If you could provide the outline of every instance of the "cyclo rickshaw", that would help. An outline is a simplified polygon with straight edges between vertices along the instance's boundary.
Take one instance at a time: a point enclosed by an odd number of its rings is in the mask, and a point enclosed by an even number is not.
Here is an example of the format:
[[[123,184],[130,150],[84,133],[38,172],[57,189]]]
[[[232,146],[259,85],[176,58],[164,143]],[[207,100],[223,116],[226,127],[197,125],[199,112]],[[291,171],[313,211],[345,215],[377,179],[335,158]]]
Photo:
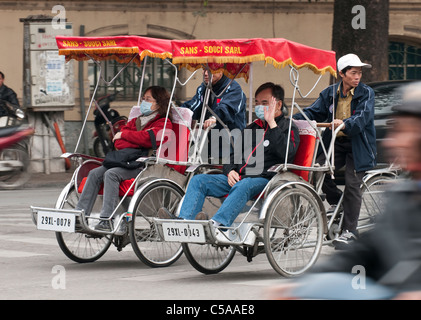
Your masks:
[[[146,167],[135,179],[123,182],[120,193],[121,201],[112,215],[115,227],[111,232],[97,231],[92,227],[100,218],[93,212],[88,218],[83,211],[74,210],[85,178],[91,169],[100,165],[103,159],[75,153],[62,155],[76,160],[79,165],[68,185],[63,189],[54,208],[31,207],[33,218],[39,229],[56,231],[56,236],[61,249],[71,259],[78,262],[90,262],[99,259],[108,249],[112,243],[120,250],[130,242],[140,260],[152,267],[170,265],[180,257],[183,251],[196,269],[206,273],[214,273],[223,270],[230,262],[237,250],[247,256],[249,260],[263,249],[258,243],[263,242],[270,262],[278,273],[287,276],[303,273],[315,262],[320,251],[324,235],[328,232],[327,219],[320,193],[310,181],[312,172],[332,173],[334,167],[328,160],[325,165],[317,167],[313,165],[318,131],[315,126],[303,129],[303,132],[312,131],[310,144],[303,144],[305,163],[281,164],[272,169],[278,173],[245,214],[246,218],[228,231],[232,233],[222,242],[215,239],[215,231],[209,223],[193,221],[167,221],[156,219],[157,210],[163,206],[174,213],[178,209],[189,181],[194,174],[220,172],[220,168],[203,159],[201,153],[207,133],[201,131],[206,110],[212,111],[206,104],[213,89],[208,85],[201,119],[193,131],[187,109],[171,108],[178,119],[176,157],[172,159],[162,156],[161,145],[156,156],[142,159]],[[279,67],[289,64],[291,68],[291,76],[294,87],[293,107],[298,106],[294,101],[295,93],[300,91],[298,85],[298,69],[308,67],[320,76],[327,71],[335,75],[336,64],[333,53],[303,46],[280,39],[227,40],[231,48],[236,44],[243,49],[232,50],[233,56],[221,65],[214,57],[209,56],[204,59],[185,62],[176,56],[184,42],[137,37],[107,37],[103,38],[67,37],[56,37],[61,54],[65,54],[67,59],[99,61],[112,58],[127,64],[133,61],[138,63],[150,56],[165,59],[172,57],[176,73],[175,80],[184,86],[192,77],[183,84],[178,80],[176,62],[191,69],[203,67],[211,71],[222,68],[233,78],[239,75],[247,77],[252,62],[259,59]],[[165,229],[197,227],[205,238],[167,238]],[[255,212],[259,212],[258,222],[244,222]],[[215,207],[214,199],[209,199],[207,207]],[[312,58],[307,62],[301,59],[304,53]],[[97,84],[87,114],[87,116],[94,100]],[[84,41],[89,41],[89,49],[83,48]],[[210,41],[204,40],[201,45],[211,45]],[[276,52],[281,52],[287,56],[278,57]],[[142,91],[142,80],[139,92],[139,102]],[[293,51],[292,56],[288,57],[289,50]],[[187,141],[193,142],[193,149]],[[53,222],[45,225],[43,221]],[[257,239],[250,242],[249,237]],[[237,59],[243,55],[246,59]],[[284,258],[279,261],[277,256]]]
[[[326,71],[336,77],[336,61],[334,52],[316,49],[282,39],[240,39],[238,40],[200,40],[172,41],[173,51],[173,63],[192,70],[205,66],[212,71],[222,70],[231,77],[239,74],[248,77],[251,62],[260,60],[279,68],[290,65],[290,79],[294,89],[290,114],[290,127],[293,120],[300,129],[300,145],[293,164],[285,162],[274,166],[269,170],[276,174],[257,198],[250,200],[232,226],[215,227],[210,220],[154,219],[161,240],[168,242],[182,243],[183,251],[193,267],[202,273],[209,274],[220,272],[228,266],[237,251],[250,261],[259,253],[264,252],[274,270],[281,275],[288,277],[300,275],[308,270],[316,261],[324,244],[328,244],[339,234],[342,216],[338,210],[328,217],[323,202],[321,187],[325,174],[333,175],[334,165],[334,138],[328,147],[321,143],[321,130],[332,124],[319,124],[309,120],[296,121],[291,118],[295,108],[302,112],[295,100],[297,93],[304,97],[298,84],[298,70],[306,66],[319,76],[317,83]],[[389,168],[368,173],[361,188],[363,193],[361,228],[371,227],[383,206],[382,197],[386,181],[396,178],[396,171]],[[183,200],[182,190],[170,181],[160,187],[161,182],[159,178],[155,182],[156,188],[171,194],[180,199],[179,204],[167,209],[177,217]],[[318,147],[322,148],[327,160],[325,164],[315,164],[316,151]],[[187,172],[195,172],[200,165],[188,167]],[[338,127],[335,132],[334,137],[342,127]],[[216,199],[207,199],[212,202]],[[213,48],[212,54],[209,48]]]
[[[158,241],[152,220],[154,203],[164,203],[166,199],[162,195],[149,193],[148,182],[154,177],[159,177],[165,183],[166,179],[182,186],[186,184],[185,166],[174,164],[159,164],[159,158],[164,156],[165,150],[154,150],[157,155],[148,159],[148,164],[137,177],[121,183],[119,193],[121,200],[109,219],[114,219],[114,227],[110,232],[93,230],[100,219],[98,213],[102,203],[101,189],[91,214],[87,216],[84,211],[75,209],[89,171],[101,165],[104,159],[83,154],[76,153],[92,106],[96,104],[95,96],[100,80],[110,85],[127,66],[133,62],[139,65],[144,64],[140,83],[138,103],[130,112],[129,119],[138,116],[147,57],[166,59],[171,57],[171,46],[169,40],[130,36],[119,36],[117,37],[56,37],[60,55],[65,55],[67,61],[74,59],[80,61],[91,59],[98,65],[100,72],[74,153],[65,153],[61,157],[75,160],[77,166],[70,181],[61,192],[54,208],[31,207],[33,220],[39,229],[55,231],[58,244],[67,257],[77,262],[93,262],[102,257],[113,243],[119,251],[130,243],[139,259],[148,265],[154,267],[171,265],[182,255],[181,245]],[[174,160],[185,161],[191,127],[191,110],[173,106],[167,111],[166,122],[170,111],[173,115],[173,131],[165,133],[166,121],[162,136],[174,134],[170,147],[176,151],[171,154]],[[124,65],[110,81],[104,79],[100,61],[113,59]],[[173,95],[177,79],[177,68],[175,68],[175,77],[170,101]],[[150,195],[153,200],[149,199],[145,194]]]
[[[135,179],[121,181],[119,193],[121,200],[109,219],[114,219],[113,228],[110,232],[94,230],[94,226],[101,220],[98,213],[102,202],[102,188],[92,211],[88,217],[83,210],[74,210],[85,183],[89,171],[101,165],[104,159],[84,154],[76,153],[92,106],[97,104],[95,96],[100,80],[110,85],[127,66],[133,62],[139,65],[143,62],[142,77],[140,83],[138,102],[131,110],[128,119],[138,116],[146,65],[147,57],[160,58],[173,67],[175,76],[170,101],[173,96],[176,84],[184,86],[193,78],[194,72],[183,84],[178,78],[178,68],[168,59],[172,57],[171,50],[171,42],[167,40],[134,36],[100,37],[56,37],[60,54],[65,55],[67,61],[74,59],[80,61],[92,59],[99,67],[99,75],[74,153],[65,153],[61,157],[75,160],[77,167],[70,181],[61,192],[54,208],[31,207],[33,221],[40,230],[55,231],[58,244],[65,255],[74,261],[81,263],[95,261],[104,255],[113,243],[120,252],[126,245],[131,244],[134,252],[141,261],[152,267],[168,266],[178,260],[182,253],[181,244],[162,242],[156,231],[153,219],[161,206],[172,208],[179,198],[156,189],[154,183],[159,178],[161,188],[167,184],[176,185],[181,197],[187,184],[190,173],[186,171],[187,165],[202,165],[195,171],[200,173],[218,171],[220,166],[211,164],[205,165],[208,160],[203,158],[202,151],[204,147],[208,130],[203,130],[203,121],[192,124],[192,111],[172,105],[167,111],[166,122],[170,111],[172,115],[172,131],[165,132],[165,126],[162,135],[162,140],[168,134],[171,138],[168,143],[161,144],[153,156],[137,160],[145,162],[145,167]],[[103,71],[99,61],[113,59],[124,65],[110,81],[103,79]],[[113,125],[110,121],[109,125],[113,134]],[[195,146],[189,154],[190,144]],[[104,119],[109,122],[103,114]]]

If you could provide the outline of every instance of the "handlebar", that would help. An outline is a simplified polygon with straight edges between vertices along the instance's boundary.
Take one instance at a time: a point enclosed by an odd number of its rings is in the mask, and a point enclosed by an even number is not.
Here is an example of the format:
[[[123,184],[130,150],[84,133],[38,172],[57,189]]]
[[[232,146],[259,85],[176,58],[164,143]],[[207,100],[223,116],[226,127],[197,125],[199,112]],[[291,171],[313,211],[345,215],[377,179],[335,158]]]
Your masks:
[[[317,127],[328,128],[332,127],[332,123],[317,123]]]
[[[0,108],[3,108],[7,114],[21,120],[25,118],[25,112],[17,105],[13,104],[8,101],[0,99]]]

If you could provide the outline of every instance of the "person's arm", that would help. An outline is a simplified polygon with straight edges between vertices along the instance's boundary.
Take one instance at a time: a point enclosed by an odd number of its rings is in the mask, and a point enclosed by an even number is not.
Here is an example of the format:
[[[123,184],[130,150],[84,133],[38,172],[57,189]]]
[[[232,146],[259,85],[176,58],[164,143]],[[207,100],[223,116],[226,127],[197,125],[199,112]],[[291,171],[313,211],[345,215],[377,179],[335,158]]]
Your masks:
[[[281,160],[281,162],[285,161],[285,157],[287,156],[288,162],[291,162],[294,158],[299,146],[300,140],[298,128],[293,124],[291,127],[290,139],[288,141],[288,133],[289,125],[286,131],[277,126],[273,128],[269,128],[264,138],[269,141],[269,152],[277,158]],[[286,153],[288,143],[288,156]],[[289,121],[284,119],[283,121]]]
[[[10,98],[10,102],[20,108],[20,105],[16,94],[12,89],[9,97]]]
[[[121,131],[121,139],[122,139],[132,144],[138,145],[139,147],[148,148],[152,148],[152,144],[148,130],[152,130],[154,133],[156,138],[157,146],[161,144],[160,138],[164,128],[165,118],[159,118],[151,124],[146,126],[144,130],[136,131],[138,130],[133,130],[133,126],[125,128],[127,129]],[[168,136],[172,129],[172,123],[168,119],[165,131],[166,131],[165,135]]]
[[[303,110],[304,114],[311,120],[315,120],[317,122],[326,122],[329,117],[329,111],[331,103],[329,97],[329,90],[333,90],[331,86],[321,92],[317,100],[311,105]],[[297,113],[293,115],[293,119],[300,120],[305,120],[305,117],[301,113]]]
[[[195,94],[191,100],[184,102],[181,106],[181,107],[187,108],[193,111],[193,117],[191,117],[195,120],[199,120],[200,118],[202,108],[203,104],[203,99],[205,87],[201,84],[197,89]]]
[[[2,99],[7,101],[17,107],[20,108],[20,106],[16,93],[11,88],[4,86],[3,93],[3,97]]]
[[[265,108],[264,111],[265,120],[269,126],[266,133],[265,138],[269,143],[268,148],[269,152],[281,161],[284,161],[286,156],[289,161],[292,161],[298,148],[300,140],[299,133],[298,129],[294,123],[291,127],[290,139],[288,141],[288,135],[289,125],[288,121],[284,116],[277,121],[283,121],[285,129],[281,129],[275,119],[276,100],[272,97],[268,108]],[[288,145],[288,156],[286,153],[287,147]]]
[[[227,126],[230,124],[235,124],[235,118],[237,114],[244,111],[246,103],[246,98],[240,86],[236,83],[232,83],[228,89],[224,93],[221,97],[218,104],[214,102],[214,106],[213,110],[217,115]]]

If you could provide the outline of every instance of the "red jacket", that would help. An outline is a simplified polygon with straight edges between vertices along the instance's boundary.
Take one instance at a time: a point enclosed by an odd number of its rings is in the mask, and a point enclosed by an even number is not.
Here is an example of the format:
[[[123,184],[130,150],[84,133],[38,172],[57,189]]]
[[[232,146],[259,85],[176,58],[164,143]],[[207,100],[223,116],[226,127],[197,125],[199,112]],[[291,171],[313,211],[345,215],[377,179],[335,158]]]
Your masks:
[[[133,119],[121,128],[121,139],[115,140],[114,144],[116,149],[133,148],[137,148],[141,147],[151,149],[152,145],[148,130],[153,130],[154,133],[157,140],[157,148],[160,144],[159,138],[162,136],[162,131],[159,137],[157,133],[164,129],[165,118],[158,114],[156,117],[147,123],[143,130],[137,131],[136,126],[136,118]],[[166,131],[165,135],[168,136],[167,130],[172,130],[172,123],[168,118],[166,125],[165,131]]]

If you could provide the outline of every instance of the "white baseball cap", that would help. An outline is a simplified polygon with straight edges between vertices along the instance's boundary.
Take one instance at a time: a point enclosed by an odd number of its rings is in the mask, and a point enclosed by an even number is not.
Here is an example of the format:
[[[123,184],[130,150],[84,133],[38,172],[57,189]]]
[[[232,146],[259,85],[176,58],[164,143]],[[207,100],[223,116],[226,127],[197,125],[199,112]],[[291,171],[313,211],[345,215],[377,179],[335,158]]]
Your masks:
[[[362,67],[371,68],[372,66],[371,64],[367,64],[362,62],[361,61],[357,55],[353,54],[348,54],[340,57],[337,64],[338,66],[338,70],[341,71],[345,68],[349,66],[354,67]]]

